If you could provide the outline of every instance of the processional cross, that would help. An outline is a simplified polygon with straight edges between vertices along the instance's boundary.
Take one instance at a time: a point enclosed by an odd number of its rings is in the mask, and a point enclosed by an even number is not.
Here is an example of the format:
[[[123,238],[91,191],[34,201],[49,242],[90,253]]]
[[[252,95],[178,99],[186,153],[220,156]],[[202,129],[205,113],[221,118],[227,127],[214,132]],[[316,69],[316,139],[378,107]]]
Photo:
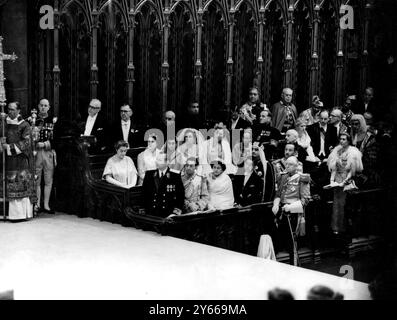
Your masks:
[[[14,52],[12,55],[3,53],[3,47],[2,43],[3,39],[0,35],[0,100],[1,112],[4,113],[4,109],[6,104],[6,97],[4,83],[5,78],[4,75],[4,65],[3,61],[7,60],[11,60],[13,63],[17,58]],[[3,166],[2,171],[3,175],[2,179],[3,193],[2,195],[3,199],[3,219],[6,220],[6,188],[5,181],[6,183],[5,164],[5,153],[3,150],[2,155],[3,159]],[[5,120],[2,116],[2,137],[6,136],[5,135]]]

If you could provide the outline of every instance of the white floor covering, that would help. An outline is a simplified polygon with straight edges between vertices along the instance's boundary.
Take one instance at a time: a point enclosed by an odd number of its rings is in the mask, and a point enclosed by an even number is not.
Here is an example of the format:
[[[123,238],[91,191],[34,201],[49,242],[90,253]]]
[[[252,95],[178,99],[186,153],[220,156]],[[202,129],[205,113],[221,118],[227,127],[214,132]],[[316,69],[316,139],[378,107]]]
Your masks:
[[[170,237],[166,237],[150,232],[99,221],[88,218],[83,219],[63,214],[42,216],[27,222],[18,223],[0,222],[0,292],[13,288],[15,300],[24,299],[152,299],[160,300],[169,299],[203,300],[201,299],[227,300],[266,299],[268,290],[277,287],[289,289],[297,299],[305,299],[307,292],[313,285],[322,284],[343,293],[346,299],[369,299],[367,284],[259,258]]]

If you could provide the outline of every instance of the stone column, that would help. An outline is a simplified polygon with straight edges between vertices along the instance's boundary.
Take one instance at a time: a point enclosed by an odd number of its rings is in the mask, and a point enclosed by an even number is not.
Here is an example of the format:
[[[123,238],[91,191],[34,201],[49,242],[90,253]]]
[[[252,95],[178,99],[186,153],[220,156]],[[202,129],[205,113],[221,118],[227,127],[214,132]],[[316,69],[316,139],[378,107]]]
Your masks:
[[[90,70],[90,95],[91,99],[93,98],[97,98],[97,90],[99,81],[98,80],[98,75],[97,54],[98,34],[98,30],[99,26],[98,23],[99,18],[99,14],[96,7],[96,1],[94,1],[92,15],[92,25],[91,30],[92,28],[91,46],[90,65],[91,65]]]
[[[287,15],[288,15],[287,19],[285,45],[284,71],[284,87],[291,87],[292,85],[292,71],[293,61],[292,52],[293,30],[293,17],[294,7],[292,2],[290,2]]]
[[[313,95],[318,95],[318,66],[319,62],[318,51],[319,24],[319,15],[320,7],[317,3],[314,8],[313,26],[313,30],[311,48],[311,52],[310,75],[310,81],[309,94],[310,100]]]
[[[161,69],[162,98],[161,101],[162,110],[162,114],[167,110],[168,98],[168,89],[169,73],[168,52],[169,42],[168,44],[170,24],[169,19],[169,11],[167,7],[164,16],[165,14],[165,19],[163,27],[163,35],[162,44],[163,42],[162,51],[162,55],[163,57]]]

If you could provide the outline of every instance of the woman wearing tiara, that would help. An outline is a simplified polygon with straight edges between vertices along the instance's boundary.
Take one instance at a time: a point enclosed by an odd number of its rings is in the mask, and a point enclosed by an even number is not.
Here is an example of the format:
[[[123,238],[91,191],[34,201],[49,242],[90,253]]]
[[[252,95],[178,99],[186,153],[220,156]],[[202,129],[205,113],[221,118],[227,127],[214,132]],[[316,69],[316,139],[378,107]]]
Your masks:
[[[138,185],[142,185],[144,177],[145,177],[145,172],[149,170],[154,170],[157,168],[156,163],[156,158],[157,154],[161,151],[157,148],[157,136],[153,134],[151,134],[148,138],[148,142],[147,140],[148,145],[146,149],[138,155],[137,161],[138,165],[138,170],[139,180]]]

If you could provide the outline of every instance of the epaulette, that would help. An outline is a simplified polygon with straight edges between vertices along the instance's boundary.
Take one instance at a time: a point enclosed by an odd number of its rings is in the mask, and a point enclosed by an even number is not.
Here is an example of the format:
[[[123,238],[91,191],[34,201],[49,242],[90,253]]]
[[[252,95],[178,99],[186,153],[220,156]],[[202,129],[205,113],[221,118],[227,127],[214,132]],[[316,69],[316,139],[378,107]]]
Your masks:
[[[304,173],[300,173],[300,182],[306,183],[310,183],[311,180],[310,175],[311,174]]]
[[[278,159],[271,162],[273,163],[271,164],[275,165],[281,162],[281,159]]]
[[[179,175],[180,173],[180,171],[175,169],[171,169],[170,167],[169,171]]]

